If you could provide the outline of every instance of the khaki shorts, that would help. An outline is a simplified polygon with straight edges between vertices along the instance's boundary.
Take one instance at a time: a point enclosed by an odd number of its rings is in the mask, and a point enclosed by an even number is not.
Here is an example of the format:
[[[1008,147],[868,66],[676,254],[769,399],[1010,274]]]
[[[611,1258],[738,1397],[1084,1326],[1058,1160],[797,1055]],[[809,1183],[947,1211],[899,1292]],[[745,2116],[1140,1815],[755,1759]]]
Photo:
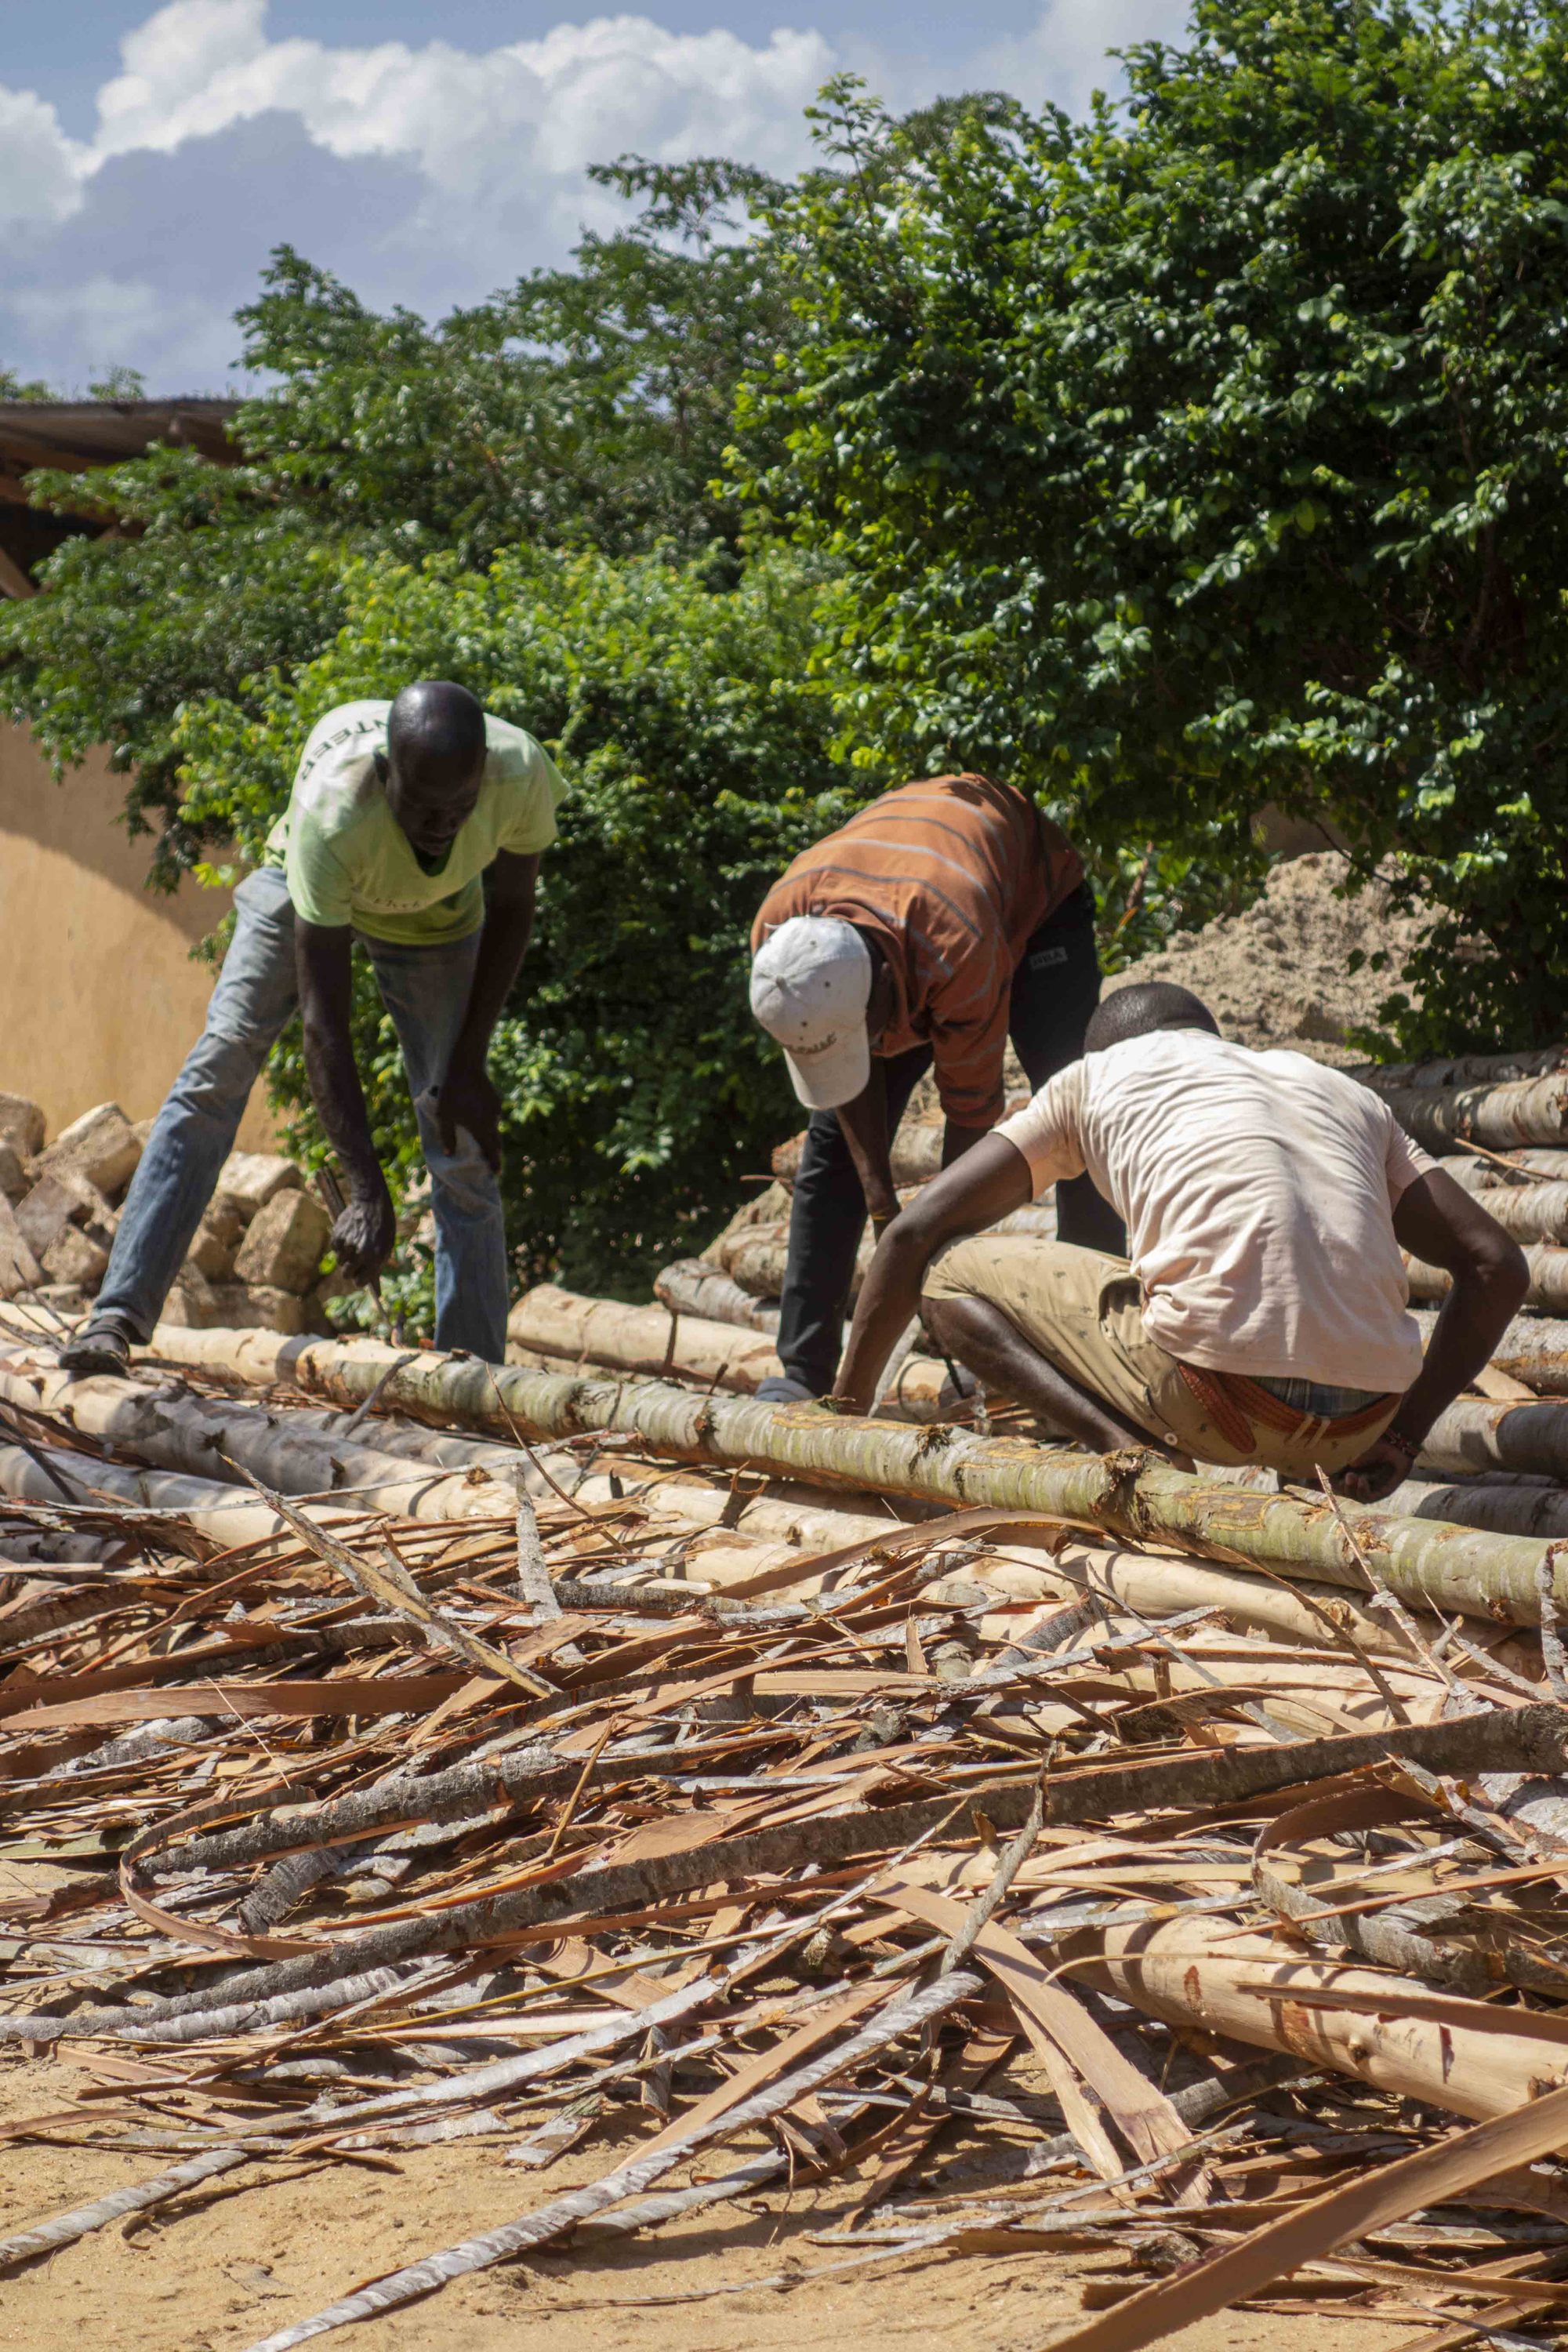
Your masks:
[[[1291,1479],[1310,1478],[1316,1465],[1333,1472],[1362,1457],[1394,1414],[1399,1399],[1389,1398],[1386,1417],[1337,1437],[1332,1423],[1310,1423],[1299,1437],[1254,1423],[1252,1447],[1243,1450],[1221,1430],[1189,1387],[1178,1362],[1144,1328],[1142,1289],[1126,1261],[1068,1244],[1026,1236],[980,1234],[952,1244],[928,1270],[921,1293],[927,1300],[976,1297],[996,1307],[1039,1353],[1075,1383],[1166,1444],[1210,1464],[1265,1465]]]

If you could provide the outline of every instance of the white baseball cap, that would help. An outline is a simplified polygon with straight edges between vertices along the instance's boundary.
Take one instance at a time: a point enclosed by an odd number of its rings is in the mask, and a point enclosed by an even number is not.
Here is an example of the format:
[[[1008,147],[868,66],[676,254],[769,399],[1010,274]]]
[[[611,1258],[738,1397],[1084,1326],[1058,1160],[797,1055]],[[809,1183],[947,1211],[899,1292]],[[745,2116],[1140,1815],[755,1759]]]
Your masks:
[[[874,975],[870,952],[853,924],[833,917],[797,916],[784,922],[767,937],[753,961],[750,991],[752,1010],[761,1025],[784,1047],[797,1099],[812,1109],[832,1109],[855,1098],[868,1082],[871,1056],[866,1017]]]

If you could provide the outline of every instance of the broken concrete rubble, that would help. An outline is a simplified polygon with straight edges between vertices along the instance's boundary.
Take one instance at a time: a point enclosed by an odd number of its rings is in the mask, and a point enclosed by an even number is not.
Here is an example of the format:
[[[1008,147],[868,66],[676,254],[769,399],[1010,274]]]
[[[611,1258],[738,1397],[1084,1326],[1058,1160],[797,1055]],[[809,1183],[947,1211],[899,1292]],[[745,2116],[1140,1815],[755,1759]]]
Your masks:
[[[43,1253],[41,1263],[44,1273],[51,1282],[72,1285],[85,1291],[97,1290],[108,1268],[109,1252],[82,1229],[67,1223]]]
[[[15,1212],[9,1201],[0,1197],[0,1297],[9,1298],[25,1290],[35,1288],[44,1278],[36,1255],[17,1223]]]
[[[24,1097],[0,1091],[0,1140],[9,1145],[24,1163],[35,1156],[43,1147],[46,1130],[44,1115],[39,1106]]]
[[[171,1327],[190,1329],[270,1329],[291,1336],[322,1327],[313,1303],[279,1287],[232,1281],[211,1281],[188,1259],[169,1294],[162,1319]]]
[[[47,1174],[31,1185],[16,1206],[17,1222],[34,1251],[40,1260],[70,1224],[113,1215],[104,1196],[68,1167],[54,1174]]]
[[[280,1155],[236,1152],[227,1159],[220,1174],[214,1204],[246,1225],[280,1192],[303,1187],[303,1173],[296,1164]]]
[[[0,1093],[0,1298],[27,1298],[47,1314],[74,1320],[88,1310],[106,1275],[123,1198],[154,1121],[131,1122],[117,1104],[97,1105],[48,1141],[40,1107],[19,1095]],[[324,1328],[320,1264],[331,1221],[304,1186],[304,1171],[280,1154],[235,1153],[227,1160],[168,1304],[167,1320],[184,1328],[273,1328],[289,1335]],[[243,1269],[235,1261],[250,1227],[265,1219]]]
[[[234,1271],[242,1283],[267,1286],[301,1296],[315,1283],[331,1230],[331,1219],[313,1195],[300,1189],[287,1189],[277,1192],[256,1214],[234,1259]]]
[[[225,1239],[209,1212],[199,1225],[187,1255],[186,1264],[212,1282],[227,1282],[233,1278],[235,1253],[234,1244]]]
[[[113,1194],[128,1183],[141,1158],[142,1144],[121,1107],[110,1103],[95,1107],[69,1124],[53,1142],[38,1151],[34,1179],[70,1171],[82,1177],[103,1193]]]

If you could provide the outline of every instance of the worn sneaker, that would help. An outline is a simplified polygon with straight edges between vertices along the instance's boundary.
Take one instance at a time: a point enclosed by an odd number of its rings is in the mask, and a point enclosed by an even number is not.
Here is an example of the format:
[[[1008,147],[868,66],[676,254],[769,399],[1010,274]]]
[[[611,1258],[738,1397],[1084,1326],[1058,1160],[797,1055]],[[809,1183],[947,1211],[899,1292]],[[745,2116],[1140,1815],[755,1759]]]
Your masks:
[[[60,1369],[76,1375],[123,1375],[129,1368],[132,1336],[116,1318],[91,1319],[58,1353],[58,1361]]]

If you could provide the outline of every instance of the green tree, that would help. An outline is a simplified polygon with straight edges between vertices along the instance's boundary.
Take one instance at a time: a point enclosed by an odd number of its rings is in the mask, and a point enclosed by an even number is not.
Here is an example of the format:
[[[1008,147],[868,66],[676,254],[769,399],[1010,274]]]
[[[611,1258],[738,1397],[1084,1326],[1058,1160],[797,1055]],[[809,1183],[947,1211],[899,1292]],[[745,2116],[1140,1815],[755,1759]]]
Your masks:
[[[1089,121],[972,119],[921,153],[851,85],[836,89],[823,127],[837,172],[801,182],[773,216],[799,290],[803,332],[787,367],[755,375],[742,399],[746,489],[841,565],[829,647],[845,737],[908,769],[963,760],[1028,781],[1108,854],[1130,839],[1208,860],[1240,850],[1250,813],[1269,798],[1340,824],[1363,869],[1396,853],[1405,888],[1442,909],[1416,970],[1426,1010],[1402,1022],[1407,1044],[1557,1036],[1568,950],[1559,911],[1568,868],[1568,658],[1563,583],[1568,569],[1568,13],[1521,0],[1198,0],[1186,44],[1130,51],[1126,104],[1098,104]]]
[[[241,462],[230,467],[172,448],[81,476],[37,471],[28,484],[37,503],[114,525],[114,536],[73,539],[45,568],[40,597],[0,610],[0,698],[63,767],[106,741],[125,774],[131,829],[153,831],[154,878],[171,885],[212,840],[180,805],[176,717],[185,701],[213,693],[250,709],[272,672],[290,675],[328,644],[342,623],[342,565],[354,554],[403,563],[445,550],[471,566],[516,543],[588,545],[622,554],[664,546],[689,555],[721,547],[734,577],[737,508],[717,487],[739,373],[790,337],[792,312],[770,250],[746,231],[747,212],[782,193],[766,176],[723,160],[666,167],[630,158],[595,174],[641,206],[625,230],[584,241],[572,269],[533,272],[512,289],[434,325],[401,309],[383,317],[285,247],[275,255],[257,301],[240,312],[247,367],[269,379],[268,390],[242,405],[232,433]],[[93,389],[107,397],[135,397],[141,383],[123,370]]]
[[[56,396],[49,385],[42,379],[24,379],[12,368],[0,363],[0,400],[35,402],[49,400]]]
[[[790,1120],[789,1095],[751,1030],[742,982],[746,928],[768,881],[836,806],[826,705],[806,679],[817,586],[815,571],[775,551],[744,561],[734,499],[718,485],[739,373],[788,342],[794,316],[772,252],[748,228],[748,215],[783,192],[759,173],[720,161],[666,169],[630,159],[599,174],[639,207],[624,232],[585,240],[571,270],[536,272],[510,291],[433,326],[403,310],[380,317],[327,275],[282,250],[242,320],[247,363],[272,380],[237,416],[233,467],[173,448],[83,476],[34,475],[37,499],[115,524],[115,535],[74,541],[49,562],[37,598],[0,611],[0,693],[65,768],[103,740],[126,775],[129,822],[153,834],[154,877],[259,852],[311,723],[331,702],[434,673],[458,678],[556,748],[574,787],[543,885],[539,939],[495,1055],[509,1102],[508,1197],[523,1268],[635,1292],[657,1260],[727,1211],[738,1171],[758,1166]],[[374,1122],[387,1160],[407,1177],[418,1152],[395,1046],[366,982],[358,1015]],[[307,1150],[313,1137],[296,1044],[287,1039],[274,1064],[275,1088]]]
[[[240,312],[247,365],[276,376],[276,389],[245,407],[237,436],[267,481],[334,532],[397,526],[404,552],[447,547],[472,564],[521,541],[594,545],[608,552],[635,553],[659,544],[691,553],[735,537],[736,511],[717,489],[739,375],[788,341],[793,315],[769,246],[742,233],[744,211],[783,194],[765,175],[721,160],[658,167],[631,157],[590,175],[642,205],[636,220],[613,235],[585,236],[568,269],[533,271],[510,289],[432,326],[405,310],[378,317],[331,276],[280,248],[258,301]]]
[[[325,539],[312,519],[270,496],[251,467],[224,468],[186,449],[155,449],[144,457],[81,476],[32,475],[29,486],[39,499],[115,523],[121,537],[69,539],[44,565],[43,593],[24,603],[0,604],[0,701],[25,721],[60,769],[79,763],[95,745],[109,744],[112,764],[127,777],[126,815],[132,831],[151,834],[153,880],[172,888],[210,838],[181,810],[177,719],[187,699],[214,693],[251,708],[257,682],[309,660],[342,624],[342,542]]]

